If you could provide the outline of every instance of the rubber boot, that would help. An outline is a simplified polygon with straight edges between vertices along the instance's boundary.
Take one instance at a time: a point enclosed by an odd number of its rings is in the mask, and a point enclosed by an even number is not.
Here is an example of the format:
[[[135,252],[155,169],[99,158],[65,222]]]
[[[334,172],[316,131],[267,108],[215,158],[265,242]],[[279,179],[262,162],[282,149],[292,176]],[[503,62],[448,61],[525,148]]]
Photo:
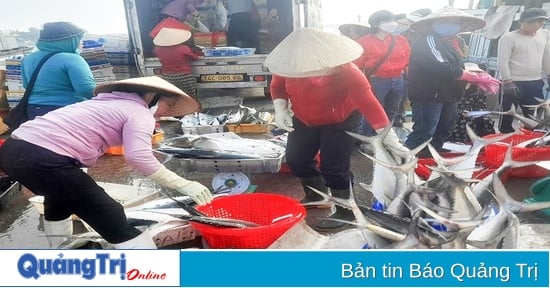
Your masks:
[[[49,242],[50,248],[57,249],[59,245],[68,240],[68,237],[63,236],[69,236],[73,234],[73,227],[72,218],[70,217],[63,220],[56,221],[52,221],[44,220],[44,230],[46,234],[48,242]]]
[[[113,245],[115,249],[157,249],[157,247],[155,243],[152,238],[152,235],[146,230],[134,238],[131,239],[124,242],[118,243]]]
[[[329,189],[326,185],[324,180],[322,176],[316,176],[312,177],[300,178],[301,183],[305,194],[305,197],[299,202],[304,205],[305,203],[323,200],[323,197],[314,191],[309,187],[311,187],[324,193],[329,194]],[[306,208],[329,208],[333,205],[327,204],[326,205],[306,206]]]
[[[355,218],[352,211],[346,208],[341,207],[336,205],[334,213],[327,217],[325,217],[330,219],[323,219],[314,224],[314,229],[321,231],[329,231],[341,229],[351,224],[329,220],[332,219],[337,219],[344,220],[352,222],[355,221]],[[350,191],[349,189],[331,189],[333,196],[345,199],[348,199]]]

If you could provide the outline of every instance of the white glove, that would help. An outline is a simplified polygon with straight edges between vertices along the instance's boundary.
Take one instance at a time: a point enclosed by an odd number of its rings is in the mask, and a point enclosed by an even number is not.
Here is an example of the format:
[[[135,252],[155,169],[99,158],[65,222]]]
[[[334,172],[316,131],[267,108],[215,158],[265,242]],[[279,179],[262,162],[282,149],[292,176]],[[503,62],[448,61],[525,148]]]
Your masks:
[[[275,123],[278,127],[279,128],[287,131],[290,132],[294,131],[291,112],[288,107],[288,100],[278,98],[273,100],[273,104],[275,112]]]
[[[190,196],[196,203],[200,205],[204,205],[210,203],[212,199],[211,191],[206,187],[198,182],[194,181],[190,181],[177,175],[177,174],[169,170],[163,165],[160,169],[148,177],[163,186],[168,188],[173,189],[184,195]]]
[[[384,144],[390,147],[403,151],[409,151],[409,149],[407,148],[401,143],[399,138],[392,127],[390,130],[383,141]],[[377,134],[381,133],[385,128],[381,128],[376,130]]]

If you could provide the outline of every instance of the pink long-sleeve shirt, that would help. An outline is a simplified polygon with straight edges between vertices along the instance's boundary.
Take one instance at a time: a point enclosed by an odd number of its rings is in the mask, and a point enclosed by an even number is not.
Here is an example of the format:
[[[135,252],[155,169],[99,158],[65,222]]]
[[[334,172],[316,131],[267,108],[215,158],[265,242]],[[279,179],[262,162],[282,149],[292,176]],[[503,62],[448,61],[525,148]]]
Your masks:
[[[148,177],[163,166],[153,155],[151,143],[155,125],[155,120],[145,101],[136,94],[120,92],[111,93],[103,93],[89,100],[66,106],[48,113],[31,121],[26,122],[12,133],[12,137],[26,141],[49,150],[58,154],[74,158],[86,167],[94,166],[97,160],[108,147],[122,145],[124,146],[126,163]]]

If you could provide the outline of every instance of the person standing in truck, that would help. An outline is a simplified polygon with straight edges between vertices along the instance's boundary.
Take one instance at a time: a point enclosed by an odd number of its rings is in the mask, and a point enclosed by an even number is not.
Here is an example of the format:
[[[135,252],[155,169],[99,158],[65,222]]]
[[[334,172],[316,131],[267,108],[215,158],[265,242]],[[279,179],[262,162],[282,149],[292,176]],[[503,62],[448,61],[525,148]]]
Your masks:
[[[188,16],[190,15],[194,17],[198,17],[199,15],[196,6],[201,4],[204,0],[174,0],[162,8],[160,15],[162,19],[169,17],[174,18],[181,22],[185,22]]]
[[[227,37],[229,46],[234,46],[244,48],[254,48],[258,47],[258,31],[261,25],[261,18],[255,4],[252,0],[231,0],[227,2],[228,17],[230,17]]]
[[[154,55],[158,57],[162,66],[160,76],[183,91],[188,95],[194,98],[197,96],[196,80],[192,73],[190,62],[200,58],[193,51],[190,46],[186,44],[192,36],[191,32],[183,29],[171,28],[163,27],[153,39],[154,46],[153,51]]]

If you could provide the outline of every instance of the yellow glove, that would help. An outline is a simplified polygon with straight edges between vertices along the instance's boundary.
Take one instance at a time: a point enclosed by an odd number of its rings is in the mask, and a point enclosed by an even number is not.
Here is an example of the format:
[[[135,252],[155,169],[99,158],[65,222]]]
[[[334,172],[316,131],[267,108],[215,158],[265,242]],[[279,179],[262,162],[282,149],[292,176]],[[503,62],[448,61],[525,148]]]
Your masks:
[[[179,176],[175,173],[169,170],[163,165],[160,169],[148,177],[163,186],[168,188],[173,189],[184,195],[190,196],[196,203],[200,205],[204,205],[210,203],[212,199],[211,191],[206,187],[198,182],[194,181],[190,181],[184,178]]]

